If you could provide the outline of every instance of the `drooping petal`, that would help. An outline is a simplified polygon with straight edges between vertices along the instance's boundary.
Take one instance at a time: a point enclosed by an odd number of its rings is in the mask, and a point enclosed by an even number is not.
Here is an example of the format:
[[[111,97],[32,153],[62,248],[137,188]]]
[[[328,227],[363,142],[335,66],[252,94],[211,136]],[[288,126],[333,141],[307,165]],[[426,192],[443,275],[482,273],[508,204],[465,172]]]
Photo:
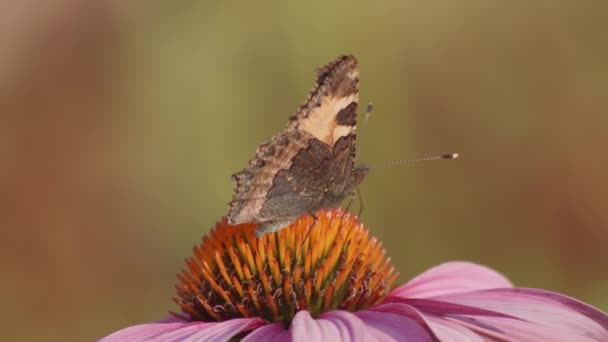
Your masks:
[[[608,315],[590,306],[569,297],[548,291],[534,289],[506,288],[455,294],[450,294],[434,298],[435,300],[475,307],[519,318],[517,319],[498,317],[491,317],[484,315],[463,315],[462,319],[456,315],[450,316],[452,320],[472,323],[467,319],[472,318],[484,325],[491,326],[514,338],[559,341],[608,341]]]
[[[435,301],[429,301],[422,306],[428,312],[424,312],[419,308],[409,304],[407,299],[379,305],[370,310],[391,313],[410,318],[420,323],[421,326],[427,330],[430,335],[441,341],[477,341],[482,335],[490,337],[507,339],[505,335],[498,333],[490,327],[484,329],[470,330],[462,324],[455,324],[446,319],[441,316],[441,309],[446,311],[442,314],[449,315],[452,313],[459,314],[466,312],[470,314],[482,314],[490,316],[508,317],[504,315],[481,309],[455,305],[450,303],[443,303]],[[415,299],[417,304],[421,304],[420,300]],[[433,314],[435,311],[438,315]]]
[[[400,286],[391,293],[388,297],[413,298],[425,298],[453,293],[496,288],[512,287],[512,284],[504,276],[493,270],[483,266],[467,262],[448,262],[439,265],[428,270],[414,278],[404,285]]]
[[[433,340],[432,335],[425,330],[420,323],[404,315],[400,315],[388,312],[368,311],[361,311],[354,314],[362,320],[366,327],[369,335],[379,341],[388,341],[429,342]]]
[[[366,332],[365,327],[358,317],[349,312],[343,311],[334,311],[326,313],[317,319],[313,319],[307,311],[299,311],[294,318],[291,325],[290,330],[293,341],[301,341],[305,342],[310,341],[365,341]]]
[[[537,289],[515,288],[502,288],[449,294],[432,297],[432,299],[390,297],[382,304],[370,309],[371,310],[397,314],[417,321],[437,339],[441,341],[475,341],[475,338],[515,341],[608,341],[608,314],[572,298],[556,293]]]
[[[508,289],[500,289],[500,292],[511,293],[518,293],[522,295],[528,295],[540,298],[544,298],[559,303],[568,307],[575,311],[580,313],[593,320],[607,330],[608,330],[608,314],[594,307],[573,298],[554,292],[544,290],[529,288],[512,288]]]
[[[377,311],[380,308],[388,307],[391,304],[406,304],[410,306],[426,313],[440,315],[472,315],[495,316],[509,318],[518,318],[516,317],[494,311],[468,305],[459,304],[435,299],[426,299],[416,298],[406,299],[393,297],[388,299],[381,305],[372,309]]]
[[[285,342],[293,341],[289,330],[285,329],[284,325],[281,323],[271,323],[257,329],[253,331],[245,337],[242,342]]]
[[[322,315],[321,318],[330,321],[336,326],[340,333],[340,335],[344,341],[363,342],[370,341],[366,339],[367,331],[362,321],[355,315],[347,311],[335,310],[336,311],[331,311]]]
[[[514,288],[504,288],[452,294],[426,299],[392,298],[391,302],[377,306],[373,310],[398,314],[418,321],[432,333],[439,341],[460,341],[462,336],[467,336],[465,340],[475,341],[470,335],[509,341],[608,341],[608,314],[569,297],[543,290]]]
[[[428,325],[438,340],[444,342],[457,342],[461,341],[478,342],[484,342],[485,339],[479,334],[477,334],[463,326],[435,316],[430,315],[425,317]]]
[[[317,319],[313,319],[308,311],[299,311],[294,318],[289,328],[287,330],[282,323],[269,324],[254,331],[244,338],[243,342],[289,341],[300,342],[325,341],[361,342],[388,341],[394,341],[390,334],[380,334],[377,332],[378,326],[384,326],[389,327],[394,321],[389,320],[391,317],[382,324],[375,323],[375,319],[370,320],[372,323],[370,333],[370,325],[355,314],[346,311],[338,310],[334,310],[326,313]],[[393,324],[393,332],[397,331],[397,328],[403,328],[403,325]],[[397,317],[400,323],[404,322],[402,318]],[[402,337],[406,335],[397,335]],[[412,341],[419,341],[415,339]]]
[[[289,341],[300,341],[304,342],[319,341],[342,341],[365,342],[371,340],[367,337],[367,331],[363,322],[353,314],[346,311],[337,310],[326,313],[317,319],[313,319],[308,311],[299,311],[295,316],[289,328],[285,329],[283,323],[276,323],[267,325],[256,330],[246,337],[242,342]]]
[[[257,318],[243,318],[239,319],[234,319],[221,322],[174,322],[166,323],[162,322],[158,323],[143,324],[129,327],[118,331],[100,340],[100,342],[113,342],[164,341],[170,342],[207,341],[226,341],[239,333],[251,330],[266,324],[264,320]]]

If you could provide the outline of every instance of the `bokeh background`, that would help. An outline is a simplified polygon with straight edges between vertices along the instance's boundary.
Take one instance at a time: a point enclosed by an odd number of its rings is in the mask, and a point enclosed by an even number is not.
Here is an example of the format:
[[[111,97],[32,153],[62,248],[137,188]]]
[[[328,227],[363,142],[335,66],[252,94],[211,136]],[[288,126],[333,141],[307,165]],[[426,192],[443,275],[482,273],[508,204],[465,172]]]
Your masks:
[[[605,0],[512,2],[482,1],[292,1],[246,2],[229,1],[137,2],[64,0],[44,2],[30,0],[0,4],[0,260],[2,341],[92,341],[126,325],[156,320],[177,307],[171,301],[176,275],[194,245],[225,212],[233,189],[229,176],[246,165],[257,145],[281,130],[313,84],[313,69],[346,52],[357,55],[361,69],[361,103],[373,101],[376,110],[361,134],[358,160],[372,163],[459,151],[462,159],[375,169],[361,187],[365,209],[362,219],[381,240],[405,280],[431,266],[447,260],[469,259],[498,269],[519,285],[560,291],[608,310],[608,4]]]

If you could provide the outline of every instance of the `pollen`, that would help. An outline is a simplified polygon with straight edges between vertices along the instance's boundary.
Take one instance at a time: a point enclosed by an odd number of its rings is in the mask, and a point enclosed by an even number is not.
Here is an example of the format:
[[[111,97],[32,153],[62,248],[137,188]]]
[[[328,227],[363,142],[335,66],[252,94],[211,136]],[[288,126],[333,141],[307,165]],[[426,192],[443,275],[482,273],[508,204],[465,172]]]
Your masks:
[[[284,322],[287,327],[298,310],[307,310],[314,318],[330,310],[357,311],[379,303],[393,289],[392,285],[398,275],[378,240],[370,235],[368,230],[352,215],[339,209],[318,211],[314,216],[304,215],[286,228],[259,238],[254,237],[255,224],[228,225],[226,218],[221,220],[199,246],[194,247],[192,257],[186,259],[186,268],[178,275],[177,296],[173,298],[181,310],[172,314],[182,319],[190,321],[219,321],[243,317],[260,317],[270,322]]]

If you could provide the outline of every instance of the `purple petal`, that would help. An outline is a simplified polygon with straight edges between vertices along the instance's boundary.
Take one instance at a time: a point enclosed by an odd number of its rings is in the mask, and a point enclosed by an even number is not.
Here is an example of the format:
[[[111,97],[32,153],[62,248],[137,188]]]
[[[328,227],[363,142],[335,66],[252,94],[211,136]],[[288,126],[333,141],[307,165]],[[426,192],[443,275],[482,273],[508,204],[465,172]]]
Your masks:
[[[414,278],[404,285],[399,287],[392,292],[388,297],[413,298],[425,298],[453,293],[496,288],[512,287],[512,284],[503,276],[495,271],[483,266],[467,262],[448,262],[432,268]]]
[[[127,341],[133,342],[142,341],[178,341],[182,342],[203,340],[208,341],[226,341],[232,337],[242,332],[254,329],[267,323],[263,320],[258,318],[241,318],[218,322],[189,322],[157,323],[143,324],[129,327],[116,332],[100,340],[100,342]]]
[[[397,341],[420,342],[433,341],[433,337],[423,327],[419,322],[405,316],[388,312],[366,311],[361,311],[354,314],[364,322],[367,328],[368,334],[379,341]]]

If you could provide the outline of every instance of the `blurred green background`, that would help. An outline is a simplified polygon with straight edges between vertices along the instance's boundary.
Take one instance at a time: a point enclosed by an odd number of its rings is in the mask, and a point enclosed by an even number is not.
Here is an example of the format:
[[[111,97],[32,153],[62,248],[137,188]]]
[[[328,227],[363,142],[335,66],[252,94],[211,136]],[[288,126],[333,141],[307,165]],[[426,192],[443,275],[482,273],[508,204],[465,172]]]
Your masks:
[[[577,297],[607,311],[608,307],[608,25],[608,4],[605,0],[512,2],[486,1],[298,1],[241,2],[231,1],[134,2],[62,0],[53,2],[6,2],[0,5],[0,118],[0,224],[2,231],[0,254],[2,340],[91,341],[130,324],[157,320],[176,307],[171,301],[176,275],[192,248],[225,212],[232,193],[230,175],[244,167],[258,144],[284,128],[288,117],[305,98],[313,79],[313,69],[346,52],[358,56],[361,70],[361,104],[373,101],[375,110],[359,142],[359,160],[372,163],[459,151],[462,159],[374,169],[361,188],[365,207],[362,219],[380,239],[401,273],[400,282],[442,261],[464,259],[486,264],[504,273],[519,286],[547,288]]]

